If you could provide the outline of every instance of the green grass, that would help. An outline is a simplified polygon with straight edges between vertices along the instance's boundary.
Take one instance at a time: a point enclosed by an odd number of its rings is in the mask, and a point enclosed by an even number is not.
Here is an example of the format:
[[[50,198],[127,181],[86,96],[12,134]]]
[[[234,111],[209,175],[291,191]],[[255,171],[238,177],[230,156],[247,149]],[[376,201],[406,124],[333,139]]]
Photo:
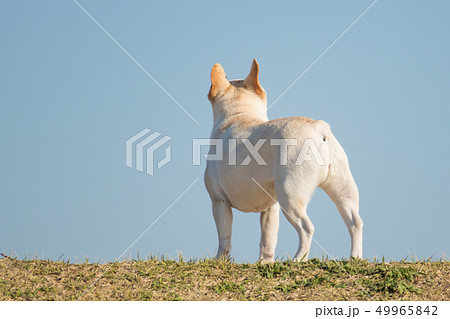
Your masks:
[[[446,261],[383,262],[363,260],[342,260],[338,261],[313,259],[299,263],[284,261],[268,264],[235,263],[231,261],[206,259],[192,261],[151,258],[147,260],[124,261],[116,263],[98,264],[86,262],[76,264],[62,261],[24,260],[8,258],[0,259],[0,300],[450,300],[450,262]]]

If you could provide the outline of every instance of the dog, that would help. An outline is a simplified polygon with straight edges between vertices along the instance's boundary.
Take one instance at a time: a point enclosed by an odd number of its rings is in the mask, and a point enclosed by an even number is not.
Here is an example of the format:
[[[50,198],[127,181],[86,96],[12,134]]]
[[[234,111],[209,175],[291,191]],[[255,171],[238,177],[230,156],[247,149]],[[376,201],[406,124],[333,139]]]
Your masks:
[[[299,245],[294,257],[294,261],[308,260],[314,227],[307,214],[307,206],[315,189],[320,186],[335,204],[348,229],[351,239],[351,257],[362,258],[362,236],[363,222],[359,214],[359,192],[351,172],[346,154],[326,122],[305,117],[292,117],[269,120],[267,116],[267,96],[259,81],[259,66],[255,58],[252,63],[249,75],[243,80],[228,80],[221,64],[213,65],[211,72],[211,85],[208,96],[213,112],[213,127],[210,140],[221,141],[222,157],[219,161],[211,155],[217,154],[217,146],[210,146],[204,178],[205,185],[212,202],[212,210],[218,234],[219,245],[216,258],[229,258],[231,249],[232,223],[232,208],[245,212],[260,212],[261,235],[259,261],[265,263],[274,261],[279,225],[279,207],[299,235]]]

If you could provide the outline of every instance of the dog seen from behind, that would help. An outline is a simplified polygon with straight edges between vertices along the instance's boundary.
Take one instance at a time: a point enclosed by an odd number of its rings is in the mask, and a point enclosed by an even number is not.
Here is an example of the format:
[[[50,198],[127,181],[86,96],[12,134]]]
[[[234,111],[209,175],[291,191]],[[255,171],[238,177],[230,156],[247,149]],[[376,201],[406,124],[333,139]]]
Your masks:
[[[258,63],[254,59],[249,75],[243,80],[228,80],[221,64],[215,64],[211,71],[211,85],[208,96],[213,112],[213,128],[210,140],[221,141],[210,148],[204,179],[206,187],[211,199],[213,214],[218,234],[219,244],[217,254],[218,259],[230,256],[233,217],[232,208],[245,212],[260,212],[261,235],[259,261],[264,262],[272,262],[274,258],[279,226],[279,208],[297,232],[299,237],[299,245],[294,257],[294,261],[308,260],[314,228],[307,214],[307,206],[315,189],[320,186],[336,205],[338,210],[346,225],[351,237],[351,257],[362,258],[362,236],[363,222],[359,215],[359,196],[358,189],[351,173],[347,156],[326,122],[303,117],[292,117],[270,120],[267,116],[267,96],[258,79],[259,69]],[[219,160],[217,155],[221,146]]]

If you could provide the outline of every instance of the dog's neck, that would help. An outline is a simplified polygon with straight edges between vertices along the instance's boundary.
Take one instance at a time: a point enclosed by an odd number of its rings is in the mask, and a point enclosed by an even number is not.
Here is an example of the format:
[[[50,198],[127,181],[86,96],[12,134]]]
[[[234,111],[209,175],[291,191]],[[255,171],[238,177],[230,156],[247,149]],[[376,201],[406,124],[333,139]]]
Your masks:
[[[264,122],[268,121],[267,112],[267,105],[259,101],[255,102],[249,103],[244,103],[240,102],[233,105],[228,102],[226,106],[222,105],[219,103],[214,104],[213,110],[214,124],[214,128],[226,126],[230,123],[240,121],[244,121],[248,122],[253,120],[255,122]]]

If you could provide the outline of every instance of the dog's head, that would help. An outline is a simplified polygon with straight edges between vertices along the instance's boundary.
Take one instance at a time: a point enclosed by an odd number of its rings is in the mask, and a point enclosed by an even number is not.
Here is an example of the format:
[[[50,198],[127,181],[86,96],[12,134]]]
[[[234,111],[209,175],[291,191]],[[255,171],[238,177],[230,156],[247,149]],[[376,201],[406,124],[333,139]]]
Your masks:
[[[267,108],[267,98],[266,93],[260,84],[258,79],[259,71],[259,66],[255,58],[252,63],[251,69],[249,74],[245,80],[234,80],[228,81],[223,67],[219,64],[214,65],[211,71],[211,86],[208,94],[208,98],[213,106],[213,111],[217,108],[235,108],[239,106],[248,107],[248,112],[256,111],[260,113],[265,111]]]

